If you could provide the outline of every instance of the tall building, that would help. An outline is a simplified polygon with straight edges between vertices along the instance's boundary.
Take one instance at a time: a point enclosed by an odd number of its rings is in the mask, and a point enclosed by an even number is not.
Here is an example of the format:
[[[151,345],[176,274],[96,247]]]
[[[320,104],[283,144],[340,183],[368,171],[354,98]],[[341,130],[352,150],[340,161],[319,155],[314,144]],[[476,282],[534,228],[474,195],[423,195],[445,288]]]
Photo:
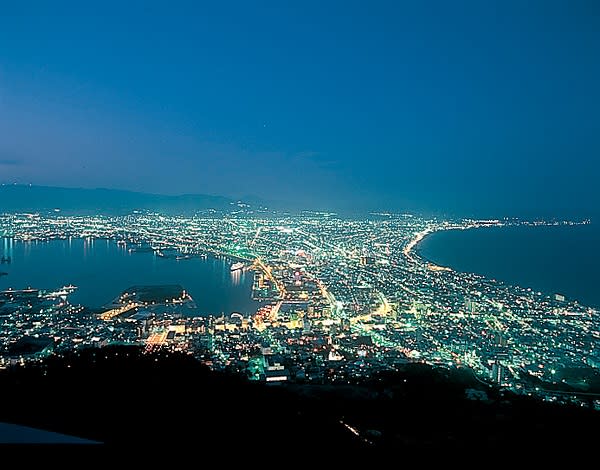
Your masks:
[[[503,381],[505,376],[505,367],[497,360],[492,364],[492,368],[490,377],[493,382],[500,385]]]
[[[375,258],[374,258],[370,256],[361,256],[360,259],[360,265],[363,266],[371,265],[375,264]]]
[[[465,298],[465,308],[467,313],[476,313],[477,311],[477,302],[476,302],[470,298]]]

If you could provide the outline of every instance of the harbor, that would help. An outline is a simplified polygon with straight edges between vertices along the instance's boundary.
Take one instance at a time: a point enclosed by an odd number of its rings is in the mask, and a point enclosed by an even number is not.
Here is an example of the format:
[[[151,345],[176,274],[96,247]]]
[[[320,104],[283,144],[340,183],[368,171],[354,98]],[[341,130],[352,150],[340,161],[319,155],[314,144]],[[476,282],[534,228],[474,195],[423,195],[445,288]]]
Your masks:
[[[71,302],[100,310],[121,292],[133,285],[182,285],[195,301],[195,309],[185,309],[189,315],[228,314],[234,311],[252,315],[260,305],[252,299],[253,274],[244,268],[231,271],[231,266],[241,260],[223,256],[204,253],[186,253],[182,250],[170,250],[158,244],[145,246],[138,239],[135,245],[128,240],[120,242],[115,240],[74,238],[46,241],[19,241],[5,238],[5,245],[11,249],[12,263],[9,268],[0,270],[9,274],[0,276],[0,291],[17,290],[33,286],[43,289],[55,289],[72,284],[79,287],[70,297]],[[152,247],[159,248],[166,256],[160,257]],[[0,252],[1,256],[8,256],[8,249],[4,253]]]

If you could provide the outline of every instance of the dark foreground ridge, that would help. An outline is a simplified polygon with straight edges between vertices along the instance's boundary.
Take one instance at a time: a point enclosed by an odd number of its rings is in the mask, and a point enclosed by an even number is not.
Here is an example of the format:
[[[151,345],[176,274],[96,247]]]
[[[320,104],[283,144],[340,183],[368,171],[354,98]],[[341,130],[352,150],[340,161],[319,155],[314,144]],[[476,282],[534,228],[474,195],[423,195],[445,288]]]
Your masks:
[[[0,422],[23,425],[97,441],[135,453],[140,449],[168,449],[175,446],[203,453],[222,452],[295,453],[333,452],[341,457],[369,454],[406,453],[439,450],[458,452],[489,452],[509,446],[528,449],[557,447],[591,452],[600,421],[600,413],[579,407],[548,404],[528,397],[504,396],[490,388],[484,400],[472,400],[483,395],[471,388],[475,381],[467,369],[450,371],[419,364],[407,365],[404,370],[384,375],[355,386],[325,386],[321,385],[271,386],[248,382],[243,378],[211,371],[190,356],[160,352],[145,354],[137,347],[111,347],[102,349],[90,349],[61,356],[51,356],[43,362],[10,369],[0,372],[0,388],[4,405],[0,410]]]

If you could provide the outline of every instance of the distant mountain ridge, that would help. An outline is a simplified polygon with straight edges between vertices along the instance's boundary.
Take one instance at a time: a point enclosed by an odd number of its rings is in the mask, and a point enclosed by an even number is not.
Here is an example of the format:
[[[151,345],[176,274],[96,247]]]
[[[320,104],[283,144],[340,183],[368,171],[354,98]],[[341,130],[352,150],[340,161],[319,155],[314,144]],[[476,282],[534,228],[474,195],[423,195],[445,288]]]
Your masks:
[[[230,209],[236,201],[227,197],[201,194],[187,194],[174,196],[144,193],[100,188],[94,189],[2,184],[0,188],[0,213],[7,212],[26,212],[51,211],[57,209],[66,213],[95,213],[115,215],[126,213],[135,210],[149,210],[175,214],[192,213],[196,211],[209,209],[222,210]]]

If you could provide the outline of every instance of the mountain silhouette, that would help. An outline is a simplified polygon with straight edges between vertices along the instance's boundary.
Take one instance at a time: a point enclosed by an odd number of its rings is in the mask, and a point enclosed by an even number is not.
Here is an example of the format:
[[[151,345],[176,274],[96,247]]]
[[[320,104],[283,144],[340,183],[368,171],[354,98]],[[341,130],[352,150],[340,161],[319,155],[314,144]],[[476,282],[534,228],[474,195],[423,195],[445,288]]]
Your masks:
[[[185,214],[207,209],[226,210],[235,207],[235,201],[226,197],[202,194],[162,195],[100,188],[94,189],[50,187],[46,186],[12,185],[0,185],[0,212],[39,212],[59,210],[68,214],[73,213],[86,213],[116,215],[128,213],[134,210],[148,210],[171,214]]]

